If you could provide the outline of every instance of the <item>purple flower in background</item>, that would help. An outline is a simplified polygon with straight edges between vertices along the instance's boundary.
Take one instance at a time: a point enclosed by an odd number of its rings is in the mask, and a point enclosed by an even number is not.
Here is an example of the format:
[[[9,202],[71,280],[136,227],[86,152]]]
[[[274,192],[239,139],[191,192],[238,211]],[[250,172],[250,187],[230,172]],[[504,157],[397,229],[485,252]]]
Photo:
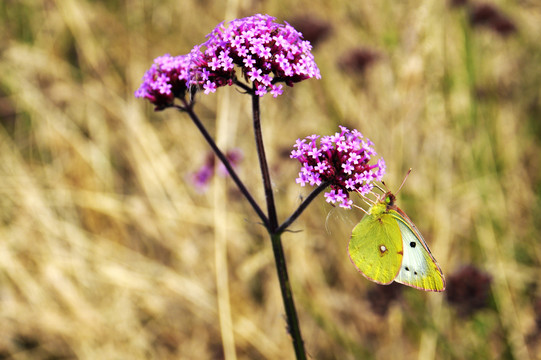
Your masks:
[[[323,18],[321,18],[302,12],[302,15],[296,16],[290,20],[291,25],[303,33],[303,37],[310,42],[313,46],[317,46],[317,45],[328,37],[332,31],[332,26],[330,22]]]
[[[470,23],[474,26],[485,27],[496,32],[497,33],[502,36],[507,36],[516,32],[517,28],[514,22],[508,17],[497,7],[489,3],[475,3],[470,6],[469,13]]]
[[[446,293],[448,302],[456,307],[460,316],[468,316],[483,308],[488,307],[490,302],[492,277],[487,273],[472,265],[466,265],[451,275],[448,280],[448,285]]]
[[[253,16],[231,21],[228,25],[220,24],[207,36],[207,41],[192,51],[192,57],[197,70],[193,74],[192,82],[200,85],[204,90],[205,94],[215,92],[218,87],[234,84],[236,79],[235,65],[240,67],[244,78],[254,83],[257,95],[262,96],[269,92],[275,97],[282,94],[282,86],[277,82],[285,82],[289,87],[297,82],[314,77],[320,79],[320,73],[312,55],[310,43],[302,38],[302,34],[297,31],[289,24],[278,24],[274,22],[275,18],[268,15],[257,14]]]
[[[213,153],[209,153],[206,158],[204,163],[198,171],[190,175],[192,181],[196,188],[203,192],[207,187],[215,173],[215,162],[216,158]],[[225,155],[233,167],[236,167],[242,160],[243,156],[241,150],[237,149],[229,150]],[[222,176],[227,176],[228,174],[227,170],[224,165],[220,162],[217,169],[218,174]]]
[[[356,130],[350,130],[340,125],[341,132],[334,135],[321,137],[318,146],[317,141],[321,136],[315,135],[309,136],[304,139],[298,139],[294,146],[296,149],[292,151],[290,157],[298,159],[302,165],[299,176],[296,180],[301,186],[310,185],[317,186],[324,182],[329,183],[331,190],[325,193],[326,201],[332,204],[336,203],[345,208],[351,208],[352,201],[349,197],[349,191],[357,191],[365,195],[373,188],[372,181],[381,181],[385,171],[385,161],[381,158],[372,166],[368,162],[378,154],[372,149],[373,143]]]
[[[158,111],[173,105],[174,97],[183,98],[189,84],[189,77],[191,62],[190,55],[183,55],[174,57],[168,54],[155,58],[154,63],[148,71],[144,74],[143,81],[140,87],[135,93],[135,97],[145,98],[155,105],[155,110]]]
[[[350,50],[345,54],[341,58],[339,65],[342,69],[352,74],[363,74],[381,58],[381,54],[375,50],[365,47],[359,47]]]

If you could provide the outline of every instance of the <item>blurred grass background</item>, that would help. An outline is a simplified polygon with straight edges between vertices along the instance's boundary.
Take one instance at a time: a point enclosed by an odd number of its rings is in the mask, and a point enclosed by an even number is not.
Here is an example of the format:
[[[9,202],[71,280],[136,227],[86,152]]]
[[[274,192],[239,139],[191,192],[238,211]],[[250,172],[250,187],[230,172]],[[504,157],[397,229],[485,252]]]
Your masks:
[[[220,22],[261,12],[292,22],[306,33],[313,28],[305,19],[316,20],[331,32],[313,49],[323,79],[306,81],[286,90],[282,97],[262,99],[262,121],[280,219],[284,220],[310,191],[294,184],[299,165],[287,157],[296,138],[336,132],[339,124],[356,128],[373,141],[388,165],[387,184],[396,190],[408,168],[414,169],[397,201],[423,233],[450,284],[444,294],[425,293],[401,286],[377,287],[358,274],[346,255],[350,232],[363,213],[332,208],[320,196],[299,219],[283,239],[306,348],[312,359],[539,359],[541,335],[540,236],[541,5],[536,1],[494,1],[489,4],[459,1],[346,1],[176,1],[4,0],[0,10],[0,359],[289,359],[293,357],[269,241],[256,216],[227,179],[216,177],[206,193],[197,192],[188,179],[204,162],[209,149],[187,116],[171,110],[154,114],[150,103],[133,97],[143,74],[156,56],[185,54]],[[263,199],[250,121],[250,99],[232,88],[222,88],[217,94],[199,97],[196,110],[224,149],[241,148],[245,156],[238,173],[262,205]]]

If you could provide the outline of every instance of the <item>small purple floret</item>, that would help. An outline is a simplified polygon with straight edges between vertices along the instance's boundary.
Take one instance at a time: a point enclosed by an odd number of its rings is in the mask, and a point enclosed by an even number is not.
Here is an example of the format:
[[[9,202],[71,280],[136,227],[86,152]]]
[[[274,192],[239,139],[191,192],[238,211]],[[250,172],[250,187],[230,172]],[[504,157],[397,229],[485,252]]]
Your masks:
[[[372,182],[382,180],[386,168],[384,160],[380,158],[375,165],[368,162],[378,154],[372,149],[373,143],[356,130],[350,130],[340,125],[341,132],[330,136],[323,136],[317,145],[318,135],[309,136],[304,139],[298,139],[290,156],[300,161],[302,165],[296,182],[303,186],[307,184],[317,186],[324,182],[329,182],[331,190],[325,193],[326,201],[333,204],[337,202],[340,207],[350,209],[353,202],[349,197],[349,192],[357,191],[364,195],[368,193],[373,187]]]

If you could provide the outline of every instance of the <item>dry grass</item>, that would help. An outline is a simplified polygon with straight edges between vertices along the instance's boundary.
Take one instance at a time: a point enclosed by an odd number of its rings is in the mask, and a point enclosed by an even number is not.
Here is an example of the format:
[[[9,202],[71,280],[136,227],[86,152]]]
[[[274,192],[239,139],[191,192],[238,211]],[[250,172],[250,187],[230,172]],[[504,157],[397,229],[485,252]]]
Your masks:
[[[332,23],[333,33],[314,50],[323,77],[287,89],[284,97],[262,100],[263,127],[281,220],[287,216],[307,193],[293,182],[299,165],[283,155],[299,136],[334,133],[340,123],[356,128],[372,140],[388,165],[387,182],[395,189],[410,166],[414,169],[398,202],[421,229],[448,278],[465,265],[473,265],[492,277],[491,290],[484,308],[460,317],[467,305],[453,306],[444,294],[428,294],[405,288],[382,316],[374,312],[370,299],[381,306],[391,296],[359,275],[348,259],[346,248],[351,229],[363,214],[330,208],[321,197],[303,214],[283,240],[307,350],[313,359],[391,358],[424,359],[539,358],[541,334],[540,160],[541,6],[534,1],[496,3],[516,23],[518,32],[503,38],[493,31],[469,26],[466,12],[437,1],[304,1],[293,4],[279,0],[214,2],[208,1],[6,1],[0,7],[0,180],[0,359],[169,359],[292,359],[269,240],[254,214],[226,179],[217,177],[207,193],[199,194],[185,178],[203,161],[208,149],[187,117],[172,111],[153,113],[150,105],[132,96],[144,72],[156,55],[186,53],[220,21],[262,12],[284,19],[310,9],[311,13]],[[196,110],[224,148],[240,147],[246,156],[239,174],[262,204],[262,192],[250,126],[249,99],[233,89],[221,89],[217,95],[201,96]],[[381,56],[364,74],[345,73],[337,64],[348,50],[361,45],[373,49]]]

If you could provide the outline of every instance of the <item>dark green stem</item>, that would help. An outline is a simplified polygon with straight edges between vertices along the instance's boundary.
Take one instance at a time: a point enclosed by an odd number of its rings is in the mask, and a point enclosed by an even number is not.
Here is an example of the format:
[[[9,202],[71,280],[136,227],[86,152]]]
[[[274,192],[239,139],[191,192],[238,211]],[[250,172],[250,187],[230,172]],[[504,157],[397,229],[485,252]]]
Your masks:
[[[268,212],[269,225],[267,229],[270,235],[272,244],[276,267],[279,281],[288,324],[288,328],[293,342],[297,360],[305,360],[306,356],[297,314],[293,299],[293,296],[287,270],[287,266],[280,235],[278,231],[278,223],[276,210],[268,166],[265,153],[261,128],[260,115],[259,96],[255,95],[255,87],[251,95],[252,101],[253,122],[256,145],[261,169]]]
[[[227,158],[219,148],[202,123],[193,110],[193,103],[188,103],[185,99],[183,102],[184,107],[178,107],[179,110],[187,112],[194,123],[200,131],[207,142],[211,147],[216,155],[221,161],[226,168],[229,174],[247,200],[260,218],[266,228],[269,228],[269,220],[238,176]]]
[[[268,229],[271,234],[274,233],[278,226],[277,216],[271,182],[263,141],[260,118],[259,96],[253,94],[251,95],[252,101],[253,123],[256,144],[263,181],[269,220],[269,227]]]
[[[281,234],[271,234],[271,238],[276,267],[278,275],[282,297],[286,314],[288,329],[291,336],[297,360],[306,360],[306,355],[298,318],[293,298],[293,295],[287,272],[287,266],[281,240]]]
[[[306,208],[322,191],[326,189],[329,184],[326,182],[324,182],[315,189],[310,194],[292,214],[289,218],[284,221],[278,228],[276,232],[280,234],[288,228],[302,213]]]

